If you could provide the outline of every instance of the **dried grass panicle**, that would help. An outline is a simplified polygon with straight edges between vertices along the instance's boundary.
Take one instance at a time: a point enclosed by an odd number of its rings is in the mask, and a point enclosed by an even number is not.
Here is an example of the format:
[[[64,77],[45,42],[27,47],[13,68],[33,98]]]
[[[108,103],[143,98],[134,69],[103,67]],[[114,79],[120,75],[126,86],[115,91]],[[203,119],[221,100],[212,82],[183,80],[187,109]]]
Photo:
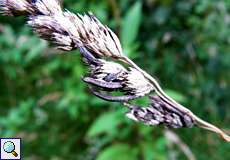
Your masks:
[[[73,24],[65,17],[61,14],[62,15],[54,15],[50,16],[42,15],[34,16],[30,16],[29,19],[28,23],[39,36],[44,39],[50,41],[57,46],[58,49],[62,49],[68,51],[72,50],[76,48],[73,37],[71,34],[75,28]]]
[[[129,112],[125,115],[129,118],[138,122],[141,122],[147,125],[162,125],[166,126],[170,128],[176,128],[189,127],[189,128],[193,126],[195,121],[194,120],[191,116],[175,109],[175,108],[162,101],[159,96],[151,96],[149,97],[151,104],[147,107],[143,107],[139,106],[129,105]]]
[[[79,39],[83,46],[84,46],[88,49],[96,54],[96,55],[110,57],[121,57],[122,55],[122,50],[120,42],[116,35],[106,26],[104,25],[90,12],[86,14],[82,15],[78,14],[76,15],[68,11],[64,12],[64,16],[66,16],[75,26],[76,30],[75,30],[79,35],[78,39]]]
[[[139,96],[143,96],[149,93],[153,90],[153,85],[146,79],[144,77],[141,73],[134,68],[131,67],[127,69],[120,65],[120,64],[113,62],[109,62],[104,60],[100,60],[100,65],[93,67],[90,69],[92,74],[91,75],[92,78],[95,77],[95,79],[103,81],[111,82],[115,82],[120,83],[122,87],[122,91],[126,92],[126,94],[129,94]]]
[[[35,32],[39,34],[43,38],[50,41],[57,45],[58,48],[65,50],[72,50],[78,48],[80,44],[80,46],[84,46],[98,56],[115,57],[120,57],[122,53],[121,46],[119,40],[115,34],[106,26],[102,25],[100,21],[91,13],[86,14],[82,15],[78,14],[76,15],[67,10],[64,12],[54,12],[55,14],[46,16],[42,15],[36,16],[30,16],[30,21],[28,21],[28,24],[31,25]]]
[[[83,56],[84,61],[89,65],[90,74],[86,77],[82,79],[89,84],[98,87],[102,90],[110,91],[110,92],[114,91],[118,91],[123,92],[127,95],[133,95],[133,99],[144,96],[145,95],[150,93],[154,88],[152,84],[143,76],[144,75],[134,68],[130,67],[127,69],[119,63],[108,61],[102,59],[96,58],[84,47],[80,47],[80,52]]]
[[[59,0],[0,0],[0,10],[2,14],[7,15],[13,16],[24,15],[28,16],[28,23],[38,35],[42,38],[52,42],[60,49],[67,50],[67,51],[76,49],[80,45],[84,46],[98,56],[115,57],[113,58],[122,57],[122,51],[119,39],[117,37],[109,28],[101,23],[92,13],[88,13],[83,15],[71,13],[72,12],[65,10],[63,12],[58,1]]]
[[[62,13],[62,9],[58,0],[28,0],[26,1],[30,1],[31,6],[33,9],[35,11],[31,14],[36,15],[49,15],[60,14]]]
[[[63,11],[58,1],[59,0],[0,0],[0,14],[11,16],[26,16],[28,20],[28,24],[40,37],[49,41],[56,45],[60,49],[68,51],[79,48],[83,58],[89,65],[91,71],[88,77],[84,77],[83,80],[92,87],[92,86],[97,87],[92,90],[95,95],[101,98],[109,101],[126,102],[148,94],[154,90],[158,96],[154,98],[150,98],[151,105],[147,108],[143,108],[132,106],[129,107],[130,111],[129,116],[131,115],[133,119],[150,125],[161,124],[174,128],[185,127],[190,127],[194,124],[200,127],[214,132],[218,134],[226,141],[230,142],[230,137],[217,127],[199,118],[188,109],[181,105],[171,98],[163,91],[158,83],[154,78],[139,67],[131,60],[127,57],[123,55],[119,39],[117,37],[108,27],[104,25],[91,13],[82,15],[73,13],[67,10]],[[129,65],[128,69],[116,62],[111,62],[102,59],[105,57],[110,57],[114,59],[119,60]],[[124,94],[121,96],[112,96],[110,93],[120,91]],[[105,93],[107,90],[109,93]]]
[[[62,10],[60,4],[58,0],[0,0],[0,9],[2,14],[10,16],[19,16],[26,15],[24,16],[39,15],[49,15],[58,14],[62,12]]]
[[[11,16],[17,16],[26,15],[33,12],[33,9],[30,4],[27,0],[0,0],[0,13],[4,15]]]

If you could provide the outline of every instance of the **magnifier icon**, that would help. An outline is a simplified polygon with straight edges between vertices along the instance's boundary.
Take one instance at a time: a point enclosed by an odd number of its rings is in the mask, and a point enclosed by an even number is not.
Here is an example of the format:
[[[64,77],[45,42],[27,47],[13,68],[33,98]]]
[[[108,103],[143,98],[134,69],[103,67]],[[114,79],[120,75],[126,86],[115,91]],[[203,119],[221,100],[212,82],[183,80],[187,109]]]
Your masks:
[[[13,142],[9,141],[8,141],[4,143],[3,146],[3,150],[8,153],[10,153],[14,156],[17,157],[18,155],[15,150],[15,146]]]

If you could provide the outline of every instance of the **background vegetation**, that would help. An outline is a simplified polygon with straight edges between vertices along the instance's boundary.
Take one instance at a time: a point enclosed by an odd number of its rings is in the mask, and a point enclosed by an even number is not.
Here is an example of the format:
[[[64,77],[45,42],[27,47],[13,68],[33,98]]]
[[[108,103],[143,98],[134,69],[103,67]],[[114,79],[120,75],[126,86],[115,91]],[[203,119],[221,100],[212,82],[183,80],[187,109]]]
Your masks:
[[[58,160],[66,159],[73,160],[156,160],[170,159],[168,155],[174,155],[175,159],[188,159],[177,145],[170,147],[169,142],[164,135],[165,128],[161,127],[148,127],[129,120],[123,114],[127,111],[122,105],[115,103],[108,103],[95,97],[87,91],[86,85],[81,82],[81,77],[86,71],[80,60],[78,51],[62,54],[32,33],[31,29],[25,25],[25,18],[19,18],[0,17],[0,137],[21,137],[23,141],[23,156],[25,160],[41,160],[45,159]],[[87,1],[67,0],[62,4],[71,11],[83,13],[92,10],[102,22],[110,27],[119,35],[125,52],[140,66],[159,80],[163,88],[173,97],[204,119],[228,130],[230,119],[230,36],[230,1],[226,0],[145,0],[141,1],[127,0],[109,0],[105,1],[93,0]],[[191,129],[179,129],[174,131],[190,149],[198,160],[230,160],[230,145],[224,142],[212,133],[196,128]]]

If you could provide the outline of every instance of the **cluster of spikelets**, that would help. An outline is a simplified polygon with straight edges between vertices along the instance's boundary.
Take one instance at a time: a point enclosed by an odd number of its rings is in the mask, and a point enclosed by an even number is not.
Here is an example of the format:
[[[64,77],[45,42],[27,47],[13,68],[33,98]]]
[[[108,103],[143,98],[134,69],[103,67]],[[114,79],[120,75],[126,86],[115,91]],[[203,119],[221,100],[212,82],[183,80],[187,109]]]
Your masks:
[[[78,14],[74,14],[67,10],[63,11],[60,6],[57,0],[0,0],[1,13],[10,16],[16,16],[25,15],[28,19],[28,23],[40,37],[49,41],[56,45],[60,49],[68,51],[79,48],[84,61],[89,65],[90,74],[83,78],[83,81],[89,84],[92,91],[95,95],[103,99],[110,101],[128,102],[129,101],[145,95],[151,92],[154,88],[152,84],[148,81],[140,71],[132,67],[125,68],[125,67],[118,63],[104,60],[103,57],[122,58],[122,50],[118,37],[106,26],[102,25],[100,21],[91,13],[83,15]],[[107,95],[106,91],[110,93],[114,91],[124,93],[120,96]],[[130,108],[129,116],[135,110]],[[140,115],[135,119],[140,119]],[[171,122],[167,122],[169,127]],[[133,117],[135,117],[134,113]]]
[[[67,10],[63,11],[58,1],[56,0],[1,0],[0,3],[1,13],[5,15],[12,16],[19,16],[24,15],[28,17],[28,23],[41,38],[48,40],[57,45],[59,49],[67,50],[67,51],[75,49],[80,45],[87,46],[88,49],[93,51],[97,55],[113,57],[120,57],[122,53],[121,46],[119,40],[115,34],[106,26],[102,25],[101,23],[94,15],[90,13],[84,15],[76,14],[78,15],[72,13]]]
[[[83,15],[73,13],[67,10],[63,11],[58,1],[59,0],[0,0],[0,13],[7,16],[26,16],[28,25],[42,38],[51,42],[59,49],[67,51],[79,49],[83,60],[89,67],[89,74],[83,78],[83,81],[87,83],[93,94],[105,100],[109,101],[122,102],[128,107],[129,111],[126,115],[131,119],[149,125],[157,125],[162,124],[168,127],[174,128],[187,127],[191,127],[195,124],[201,127],[217,133],[226,141],[230,141],[230,138],[222,131],[218,128],[200,119],[189,110],[176,102],[164,93],[155,79],[141,69],[127,57],[123,55],[119,39],[117,37],[109,28],[101,23],[91,12]],[[150,103],[148,107],[142,107],[137,105],[133,105],[129,103],[131,100],[148,95],[151,91],[155,91],[158,94],[154,96],[149,96]],[[119,96],[113,96],[114,92],[122,94]],[[129,66],[125,68],[122,64],[124,63]],[[104,60],[107,58],[114,60],[112,61]],[[117,61],[123,62],[119,64]]]
[[[149,96],[151,104],[148,107],[144,107],[131,105],[128,106],[130,111],[125,115],[128,117],[136,121],[142,122],[147,125],[156,125],[163,124],[166,126],[171,128],[192,127],[194,123],[194,121],[191,117],[184,113],[174,109],[168,104],[163,102],[158,96]]]

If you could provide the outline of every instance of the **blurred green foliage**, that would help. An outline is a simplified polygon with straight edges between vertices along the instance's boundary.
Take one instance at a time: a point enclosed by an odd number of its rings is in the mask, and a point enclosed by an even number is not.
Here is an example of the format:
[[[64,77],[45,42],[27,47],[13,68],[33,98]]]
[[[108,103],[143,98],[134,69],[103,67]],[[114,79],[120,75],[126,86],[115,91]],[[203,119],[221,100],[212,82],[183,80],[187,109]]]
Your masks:
[[[177,159],[188,159],[176,145],[172,151],[168,146],[168,142],[164,136],[164,127],[148,127],[129,120],[123,114],[127,111],[121,104],[105,102],[93,96],[80,79],[82,75],[86,73],[85,67],[80,60],[78,51],[62,54],[55,50],[46,42],[38,38],[32,32],[30,28],[26,26],[24,18],[18,18],[0,17],[0,123],[0,137],[21,137],[23,141],[23,156],[25,160],[39,160],[43,159],[60,160],[64,159],[75,160],[158,160],[169,159],[168,155],[173,152]],[[202,118],[223,128],[229,128],[230,116],[230,12],[230,1],[226,0],[145,0],[141,1],[125,0],[114,0],[102,1],[94,0],[86,1],[66,0],[63,5],[71,11],[83,13],[92,10],[102,22],[112,28],[120,37],[125,53],[135,61],[140,66],[158,79],[168,94],[189,108]],[[189,147],[198,160],[230,160],[230,146],[212,133],[196,128],[192,129],[182,129],[174,130]]]

